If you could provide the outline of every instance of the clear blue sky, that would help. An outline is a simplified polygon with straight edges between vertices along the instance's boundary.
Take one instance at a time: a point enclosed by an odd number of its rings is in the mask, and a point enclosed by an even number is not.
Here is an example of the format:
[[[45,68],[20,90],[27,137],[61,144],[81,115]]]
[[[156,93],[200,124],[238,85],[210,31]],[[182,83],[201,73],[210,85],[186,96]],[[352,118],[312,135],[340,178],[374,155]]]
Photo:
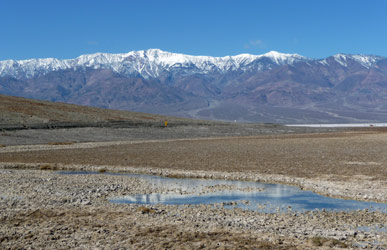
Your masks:
[[[73,58],[83,54],[99,52],[120,53],[151,48],[158,48],[168,51],[196,55],[224,56],[243,53],[260,54],[273,50],[285,53],[295,53],[314,58],[322,58],[338,53],[387,55],[387,1],[381,0],[364,1],[352,0],[245,0],[232,1],[224,0],[157,0],[151,1],[141,0],[45,0],[0,0],[0,60],[55,57],[60,58]]]

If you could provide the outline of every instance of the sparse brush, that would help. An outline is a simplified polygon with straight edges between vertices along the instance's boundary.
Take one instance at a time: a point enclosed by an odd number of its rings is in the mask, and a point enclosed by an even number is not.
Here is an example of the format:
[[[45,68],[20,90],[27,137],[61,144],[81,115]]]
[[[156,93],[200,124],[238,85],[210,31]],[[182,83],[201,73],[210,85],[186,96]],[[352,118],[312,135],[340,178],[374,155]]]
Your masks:
[[[0,144],[0,149],[2,147],[6,147],[6,145]]]
[[[139,211],[143,214],[152,214],[156,212],[156,210],[154,209],[143,206],[141,206],[137,208],[137,211]]]
[[[56,165],[48,164],[42,164],[44,165],[40,165],[40,170],[56,170],[58,169]]]
[[[347,246],[346,244],[336,239],[321,237],[317,236],[310,239],[312,245],[317,246],[337,247],[346,248]]]
[[[166,174],[166,177],[171,178],[181,178],[181,176],[176,174]]]
[[[40,166],[40,170],[53,170],[53,166],[49,164],[45,164]]]
[[[51,142],[46,144],[50,145],[71,145],[75,143],[73,142]]]
[[[98,172],[101,173],[105,173],[106,171],[106,169],[99,169]]]

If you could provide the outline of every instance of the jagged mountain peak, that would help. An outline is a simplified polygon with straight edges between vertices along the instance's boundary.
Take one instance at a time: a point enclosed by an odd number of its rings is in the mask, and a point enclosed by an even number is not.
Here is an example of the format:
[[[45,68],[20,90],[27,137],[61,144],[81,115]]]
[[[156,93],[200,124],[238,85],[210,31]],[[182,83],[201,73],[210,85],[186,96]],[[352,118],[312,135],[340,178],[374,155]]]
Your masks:
[[[271,51],[260,56],[262,57],[266,57],[270,58],[277,64],[291,64],[298,61],[306,61],[310,60],[309,58],[296,54],[290,54],[282,53],[275,51]]]
[[[0,61],[0,93],[12,95],[120,109],[186,115],[201,118],[275,122],[294,121],[359,121],[374,117],[375,120],[385,119],[387,112],[387,58],[369,55],[359,55],[337,54],[324,59],[312,59],[296,54],[288,54],[272,51],[260,55],[244,54],[223,57],[197,56],[169,52],[158,49],[148,49],[119,54],[99,53],[83,55],[76,58],[63,60],[54,58]],[[358,114],[359,110],[364,113]]]
[[[288,57],[300,58],[307,59],[307,57],[302,56],[298,54],[280,53],[282,52],[274,51],[270,51],[266,53],[261,55],[262,56],[278,58],[290,58]]]
[[[290,64],[307,58],[294,54],[285,54],[273,51],[267,53],[262,55],[242,54],[233,56],[215,57],[207,56],[195,56],[169,52],[158,49],[148,49],[118,54],[98,53],[82,55],[74,59],[66,59],[62,60],[54,58],[36,59],[32,59],[16,61],[14,60],[0,61],[0,76],[9,76],[17,78],[30,78],[39,75],[43,75],[52,71],[82,68],[105,68],[110,69],[118,73],[126,75],[137,73],[146,78],[159,76],[161,72],[169,72],[177,69],[192,70],[192,73],[208,73],[214,71],[223,73],[225,72],[239,70],[243,71],[254,70],[260,70],[273,67],[264,62],[252,66],[252,62],[261,60],[263,58],[269,58],[273,64],[281,65],[286,64]]]
[[[177,70],[182,70],[186,73],[198,74],[207,74],[213,72],[224,73],[232,71],[261,71],[266,69],[270,69],[274,66],[304,62],[316,61],[324,64],[328,64],[327,59],[321,60],[312,59],[296,54],[289,54],[272,51],[260,55],[242,54],[231,56],[216,57],[206,56],[198,56],[169,52],[154,48],[118,54],[102,53],[86,54],[73,59],[58,59],[54,58],[0,61],[0,76],[10,76],[18,79],[25,78],[30,78],[48,73],[54,71],[72,69],[76,69],[95,68],[93,69],[106,68],[127,76],[134,74],[139,74],[145,78],[157,78],[164,72],[171,72]],[[355,55],[337,54],[331,57],[335,61],[346,68],[348,60],[353,60],[368,68],[373,66],[382,57],[362,55]]]
[[[384,59],[383,57],[379,56],[370,55],[352,54],[339,53],[334,55],[333,54],[332,58],[341,65],[345,67],[349,66],[348,65],[348,60],[352,60],[360,64],[364,67],[369,68],[375,65],[379,60]]]

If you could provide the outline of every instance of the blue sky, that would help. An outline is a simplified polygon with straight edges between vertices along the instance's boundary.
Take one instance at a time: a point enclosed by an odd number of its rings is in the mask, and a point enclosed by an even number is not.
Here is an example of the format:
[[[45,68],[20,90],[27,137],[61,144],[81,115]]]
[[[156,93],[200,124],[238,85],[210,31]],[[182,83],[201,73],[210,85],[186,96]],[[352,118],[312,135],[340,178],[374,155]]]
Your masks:
[[[285,53],[295,53],[314,58],[322,58],[338,53],[387,55],[387,1],[381,0],[364,1],[350,0],[282,0],[252,1],[204,0],[181,1],[160,0],[156,1],[114,0],[107,1],[92,0],[49,0],[45,1],[35,0],[0,0],[0,60],[55,57],[60,58],[73,58],[83,54],[99,52],[120,53],[151,48],[158,48],[168,51],[196,55],[224,56],[243,53],[260,54],[273,50]]]

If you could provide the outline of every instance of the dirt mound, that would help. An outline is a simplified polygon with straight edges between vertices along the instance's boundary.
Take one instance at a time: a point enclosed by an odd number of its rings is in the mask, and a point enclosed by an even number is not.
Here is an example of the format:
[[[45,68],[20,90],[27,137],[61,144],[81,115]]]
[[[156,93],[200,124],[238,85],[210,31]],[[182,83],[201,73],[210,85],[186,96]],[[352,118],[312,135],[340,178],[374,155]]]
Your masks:
[[[62,103],[58,103],[28,99],[23,98],[0,95],[0,129],[5,129],[12,130],[31,128],[60,128],[83,127],[117,127],[140,126],[165,126],[164,121],[169,120],[169,125],[206,123],[206,122],[174,117],[135,112],[114,110],[75,105]]]

